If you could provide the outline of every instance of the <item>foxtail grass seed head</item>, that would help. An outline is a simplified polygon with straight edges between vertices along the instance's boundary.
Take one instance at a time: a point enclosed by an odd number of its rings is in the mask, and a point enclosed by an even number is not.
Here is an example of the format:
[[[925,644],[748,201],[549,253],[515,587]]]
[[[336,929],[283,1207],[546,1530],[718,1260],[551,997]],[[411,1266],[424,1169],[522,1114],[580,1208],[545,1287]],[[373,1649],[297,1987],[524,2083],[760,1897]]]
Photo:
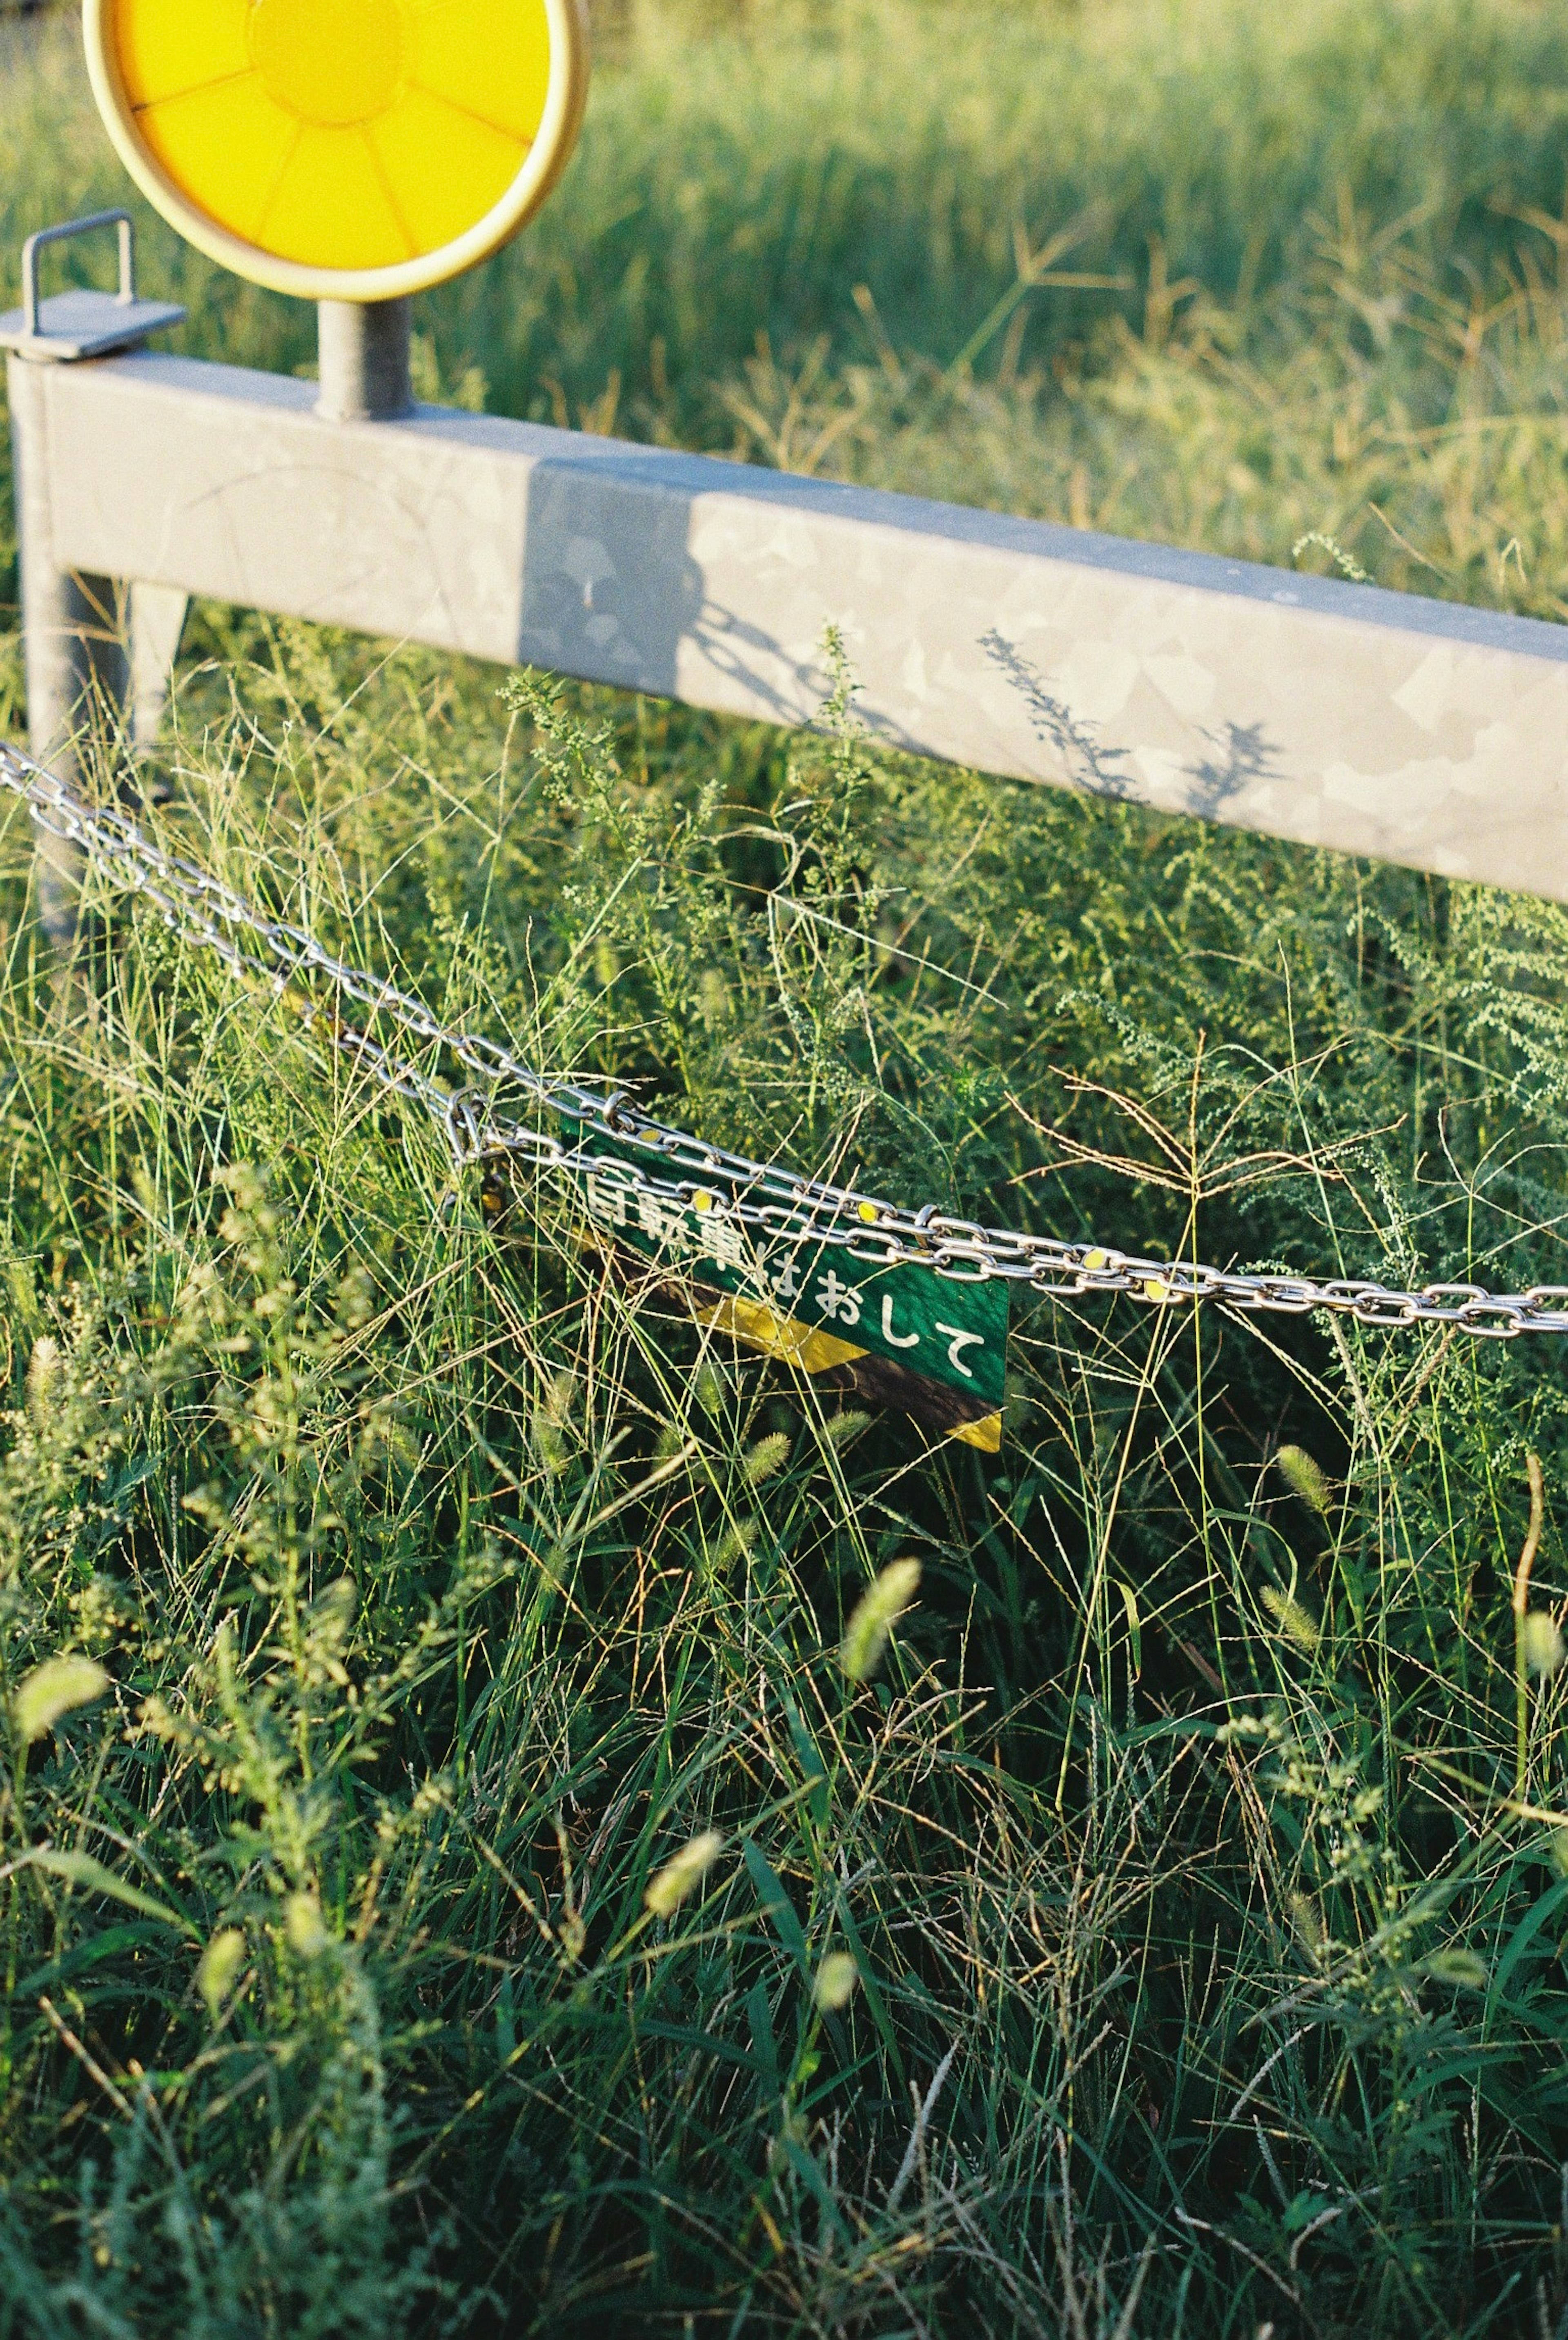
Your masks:
[[[25,1326],[37,1321],[39,1310],[30,1263],[21,1260],[8,1262],[5,1274],[5,1279],[15,1314]]]
[[[567,1470],[570,1461],[570,1452],[559,1427],[541,1410],[533,1417],[532,1431],[535,1452],[543,1469],[551,1477],[559,1477]]]
[[[657,1918],[668,1918],[673,1914],[699,1886],[723,1849],[725,1838],[717,1830],[706,1830],[692,1839],[662,1867],[650,1880],[645,1893],[645,1908]]]
[[[892,1627],[913,1601],[921,1579],[920,1562],[913,1558],[902,1558],[884,1568],[858,1601],[850,1619],[839,1651],[841,1671],[851,1682],[861,1683],[873,1675],[884,1654]]]
[[[819,1968],[813,1982],[813,1997],[819,2008],[827,2013],[838,2012],[847,2006],[860,1980],[856,1959],[848,1952],[837,1951],[825,1956]]]
[[[789,1458],[791,1441],[786,1433],[778,1433],[763,1437],[750,1451],[744,1462],[743,1475],[748,1486],[756,1486],[780,1470]]]
[[[1543,1679],[1556,1672],[1563,1664],[1565,1653],[1563,1637],[1557,1621],[1548,1611],[1531,1611],[1520,1621],[1518,1629],[1521,1651],[1525,1667],[1531,1672]]]
[[[725,1573],[749,1561],[760,1535],[760,1522],[753,1517],[735,1522],[726,1529],[714,1552],[713,1566],[719,1573]]]
[[[1315,1962],[1320,1958],[1325,1945],[1325,1929],[1315,1901],[1310,1897],[1298,1891],[1289,1895],[1287,1905],[1294,1930],[1303,1948]]]
[[[533,1443],[540,1461],[550,1476],[560,1476],[569,1465],[572,1445],[572,1426],[579,1404],[578,1384],[572,1373],[558,1371],[546,1378],[532,1419]]]
[[[28,1413],[36,1428],[43,1429],[46,1424],[52,1410],[52,1403],[63,1376],[65,1360],[59,1344],[50,1334],[43,1334],[34,1342],[25,1375],[25,1400]]]
[[[1275,1458],[1276,1465],[1295,1493],[1321,1517],[1327,1519],[1330,1507],[1330,1492],[1326,1476],[1314,1458],[1299,1446],[1288,1443],[1278,1450]]]
[[[857,1409],[848,1409],[825,1420],[821,1426],[825,1436],[836,1450],[844,1450],[853,1443],[868,1426],[872,1417],[867,1411]]]
[[[1438,1983],[1476,1991],[1485,1990],[1489,1978],[1489,1968],[1476,1953],[1462,1948],[1449,1948],[1434,1952],[1422,1961],[1420,1970],[1425,1977]]]
[[[1307,1656],[1315,1655],[1322,1640],[1319,1624],[1301,1602],[1271,1584],[1261,1588],[1261,1600],[1285,1635]]]
[[[301,1958],[314,1958],[328,1948],[330,1938],[324,1925],[318,1898],[313,1891],[303,1890],[289,1895],[284,1912],[284,1932],[290,1947]]]
[[[213,2023],[217,2022],[243,1965],[245,1953],[245,1937],[239,1928],[228,1927],[218,1929],[205,1947],[196,1970],[196,1986]]]
[[[541,1410],[546,1419],[559,1431],[567,1432],[580,1414],[580,1392],[576,1376],[570,1372],[559,1371],[550,1376],[545,1385],[541,1403]]]
[[[32,1744],[66,1714],[99,1700],[110,1686],[110,1678],[101,1666],[84,1656],[70,1655],[48,1660],[25,1676],[12,1700],[12,1717],[15,1731],[25,1746]]]

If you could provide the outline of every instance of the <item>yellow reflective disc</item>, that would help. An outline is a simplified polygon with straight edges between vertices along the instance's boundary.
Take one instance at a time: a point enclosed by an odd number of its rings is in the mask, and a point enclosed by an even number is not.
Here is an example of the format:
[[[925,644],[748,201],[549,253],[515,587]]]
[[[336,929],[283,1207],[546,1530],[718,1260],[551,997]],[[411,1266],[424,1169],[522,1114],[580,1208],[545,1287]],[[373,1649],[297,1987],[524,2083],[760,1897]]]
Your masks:
[[[194,243],[243,276],[306,297],[374,301],[423,289],[486,256],[522,223],[548,193],[573,145],[586,93],[588,57],[583,0],[85,0],[87,58],[100,109],[123,159],[154,204]]]
[[[404,74],[402,13],[395,0],[337,0],[337,5],[323,6],[321,0],[251,0],[246,25],[248,55],[270,98],[298,123],[330,128],[351,128],[379,119],[398,103]]]

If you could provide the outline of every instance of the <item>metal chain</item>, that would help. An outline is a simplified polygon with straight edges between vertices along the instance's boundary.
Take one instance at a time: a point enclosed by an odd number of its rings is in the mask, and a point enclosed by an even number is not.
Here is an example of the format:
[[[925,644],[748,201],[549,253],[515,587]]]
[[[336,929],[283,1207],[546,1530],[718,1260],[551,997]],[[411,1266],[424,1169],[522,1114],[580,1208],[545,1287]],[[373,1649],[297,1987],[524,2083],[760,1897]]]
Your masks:
[[[720,1205],[763,1244],[825,1244],[872,1266],[915,1263],[952,1280],[1002,1278],[1047,1295],[1125,1293],[1159,1307],[1212,1299],[1237,1312],[1299,1314],[1323,1310],[1372,1326],[1448,1325],[1483,1338],[1511,1339],[1526,1331],[1568,1333],[1567,1286],[1535,1286],[1523,1294],[1497,1294],[1472,1284],[1432,1284],[1412,1292],[1370,1281],[1236,1271],[984,1225],[926,1206],[917,1212],[707,1145],[644,1114],[624,1089],[604,1094],[538,1073],[489,1036],[445,1028],[419,1000],[332,957],[306,929],[263,913],[192,862],[156,845],[118,807],[92,808],[32,759],[0,742],[0,784],[24,800],[35,825],[81,849],[119,883],[153,902],[171,929],[214,955],[243,981],[263,983],[292,1002],[303,1021],[391,1092],[422,1106],[442,1127],[458,1165],[504,1155],[560,1176],[589,1178],[680,1206]],[[409,1042],[444,1051],[482,1085],[452,1091],[394,1047],[293,985],[313,976]],[[535,1116],[578,1125],[576,1142],[529,1125],[498,1105],[497,1090],[519,1091]],[[655,1156],[653,1168],[606,1157],[593,1148],[595,1133]]]

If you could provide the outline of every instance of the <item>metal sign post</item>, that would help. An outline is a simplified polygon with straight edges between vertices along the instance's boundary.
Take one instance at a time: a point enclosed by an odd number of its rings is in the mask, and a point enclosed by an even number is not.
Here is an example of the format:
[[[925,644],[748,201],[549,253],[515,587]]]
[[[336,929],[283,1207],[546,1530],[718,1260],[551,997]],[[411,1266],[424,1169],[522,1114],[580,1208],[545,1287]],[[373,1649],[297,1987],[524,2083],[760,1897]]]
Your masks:
[[[323,300],[318,305],[318,391],[315,412],[334,421],[399,419],[413,412],[413,402],[410,374],[411,303],[406,297],[374,305]]]

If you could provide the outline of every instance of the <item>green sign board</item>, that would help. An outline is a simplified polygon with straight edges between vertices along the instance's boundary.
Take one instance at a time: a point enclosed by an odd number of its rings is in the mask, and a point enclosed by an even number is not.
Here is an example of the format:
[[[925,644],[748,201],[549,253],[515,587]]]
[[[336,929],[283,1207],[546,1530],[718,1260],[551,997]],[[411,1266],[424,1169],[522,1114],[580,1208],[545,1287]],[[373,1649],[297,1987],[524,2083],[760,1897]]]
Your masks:
[[[708,1312],[729,1330],[812,1372],[875,1359],[878,1369],[853,1376],[875,1396],[904,1395],[912,1411],[933,1415],[968,1442],[994,1448],[997,1439],[978,1426],[999,1413],[1003,1397],[1009,1289],[1006,1279],[968,1280],[943,1276],[918,1264],[868,1261],[820,1238],[780,1236],[746,1223],[719,1193],[697,1187],[687,1203],[652,1191],[636,1181],[639,1168],[670,1177],[669,1165],[651,1149],[611,1142],[569,1122],[568,1135],[587,1142],[593,1159],[572,1177],[584,1215],[598,1231],[707,1290],[728,1296],[728,1308]],[[916,1403],[911,1380],[948,1394],[934,1408]]]

